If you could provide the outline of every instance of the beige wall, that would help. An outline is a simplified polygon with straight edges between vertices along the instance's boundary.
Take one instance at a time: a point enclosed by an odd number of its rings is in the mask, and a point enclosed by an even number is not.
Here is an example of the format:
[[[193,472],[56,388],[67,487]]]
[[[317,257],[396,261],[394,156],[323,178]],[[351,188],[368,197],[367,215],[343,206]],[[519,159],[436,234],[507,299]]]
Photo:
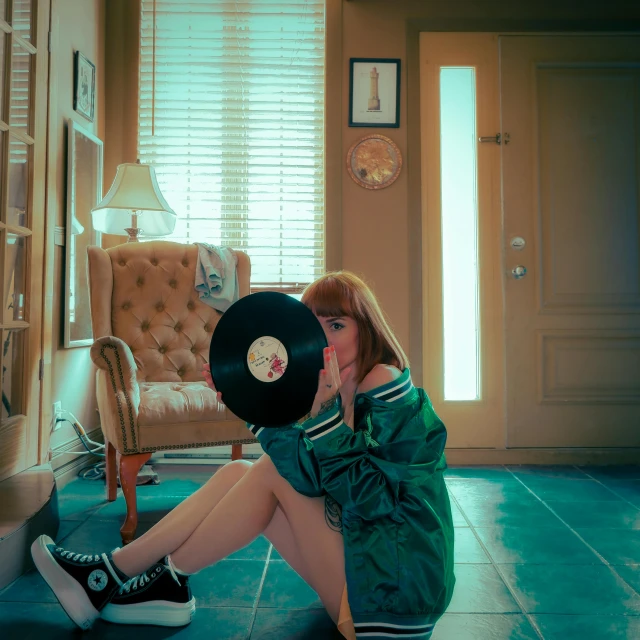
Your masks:
[[[624,0],[446,0],[334,0],[342,6],[342,14],[336,22],[342,31],[342,65],[327,69],[328,77],[342,73],[340,131],[341,165],[343,169],[341,211],[328,211],[328,215],[341,215],[342,267],[358,272],[373,286],[402,344],[408,352],[415,381],[422,384],[422,313],[420,147],[418,35],[420,31],[567,31],[640,29],[640,3]],[[400,125],[398,129],[348,128],[349,61],[351,57],[401,58],[402,63]],[[390,188],[369,192],[355,184],[346,173],[345,160],[349,147],[361,137],[375,132],[388,136],[399,146],[404,160],[403,172]],[[330,104],[336,97],[331,91],[332,84],[327,87],[326,101]],[[328,192],[334,188],[328,175]]]
[[[50,211],[50,219],[61,228],[65,223],[67,173],[66,169],[67,123],[70,118],[84,129],[103,140],[105,119],[104,100],[105,57],[104,50],[105,0],[52,0],[52,72],[50,98],[50,129],[49,203],[54,205],[55,211]],[[62,328],[64,277],[64,246],[54,246],[54,278],[52,331],[53,339],[51,363],[51,402],[61,401],[63,408],[72,411],[86,428],[93,429],[99,424],[95,400],[94,367],[87,347],[62,349],[63,326]],[[73,110],[73,55],[75,50],[81,51],[96,67],[96,94],[95,117],[93,123]],[[75,433],[70,425],[65,424],[52,435],[51,445],[54,450],[75,437]]]
[[[624,0],[537,0],[349,0],[328,0],[327,102],[327,192],[328,262],[330,268],[346,268],[361,274],[374,288],[403,346],[409,351],[415,380],[422,383],[422,328],[421,217],[418,35],[421,30],[468,31],[622,30],[640,27],[640,4]],[[110,184],[118,163],[135,160],[135,137],[130,128],[135,125],[135,51],[123,52],[122,43],[135,40],[133,14],[136,10],[136,0],[107,0],[96,0],[53,0],[55,66],[52,114],[55,163],[50,168],[50,188],[55,189],[56,225],[63,225],[65,181],[65,120],[70,117],[105,141],[105,190]],[[350,57],[390,57],[402,59],[400,129],[348,128],[348,103],[349,61]],[[94,396],[93,369],[88,348],[61,349],[61,299],[64,269],[63,247],[55,247],[55,271],[51,401],[59,400],[90,428],[98,424]],[[376,131],[393,138],[403,154],[404,168],[398,180],[388,189],[370,192],[356,185],[346,173],[345,158],[350,145],[362,136]],[[79,49],[97,65],[97,89],[96,122],[90,123],[72,111],[73,49]],[[52,443],[55,448],[74,436],[67,426],[56,433]],[[105,68],[105,32],[107,44],[109,67]],[[105,238],[109,246],[120,241],[116,237]]]

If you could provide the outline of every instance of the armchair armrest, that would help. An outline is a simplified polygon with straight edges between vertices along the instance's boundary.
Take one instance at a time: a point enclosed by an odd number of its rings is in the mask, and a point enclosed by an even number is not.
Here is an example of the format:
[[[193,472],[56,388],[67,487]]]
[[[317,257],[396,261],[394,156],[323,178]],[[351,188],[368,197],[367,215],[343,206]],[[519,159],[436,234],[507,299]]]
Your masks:
[[[99,369],[97,379],[98,406],[100,413],[101,424],[105,437],[123,454],[138,452],[138,418],[140,402],[140,389],[136,376],[137,369],[130,347],[122,340],[113,336],[106,336],[98,339],[92,345],[90,354],[93,361]]]

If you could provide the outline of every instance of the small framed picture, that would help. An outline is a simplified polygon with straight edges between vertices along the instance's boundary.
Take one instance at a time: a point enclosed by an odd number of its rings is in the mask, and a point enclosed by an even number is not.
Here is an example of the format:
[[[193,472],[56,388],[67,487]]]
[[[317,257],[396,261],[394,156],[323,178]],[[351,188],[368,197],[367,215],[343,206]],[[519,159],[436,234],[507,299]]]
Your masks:
[[[95,65],[92,63],[78,51],[74,51],[74,86],[73,109],[92,122],[94,119],[95,97]]]
[[[400,77],[401,59],[350,58],[349,120],[349,127],[386,127],[399,128],[400,94]]]

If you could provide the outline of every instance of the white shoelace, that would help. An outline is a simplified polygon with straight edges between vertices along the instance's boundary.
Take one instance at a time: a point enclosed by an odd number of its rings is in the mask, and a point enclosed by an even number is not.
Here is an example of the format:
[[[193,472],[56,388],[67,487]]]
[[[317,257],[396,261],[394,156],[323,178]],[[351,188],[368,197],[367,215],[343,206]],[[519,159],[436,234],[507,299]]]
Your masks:
[[[159,565],[154,568],[135,576],[124,583],[122,585],[119,590],[120,595],[125,592],[129,594],[131,589],[135,590],[147,584],[158,575],[160,575],[162,569],[162,565]],[[164,565],[169,571],[175,581],[179,585],[181,584],[178,578],[170,564]]]
[[[59,551],[61,556],[75,562],[85,563],[88,562],[96,562],[100,560],[100,555],[91,555],[76,553],[58,548],[57,551]]]
[[[132,587],[135,591],[139,586],[141,587],[146,584],[150,582],[151,578],[154,578],[156,574],[154,570],[149,578],[147,572],[140,574],[126,581],[120,588],[119,593],[129,593]]]

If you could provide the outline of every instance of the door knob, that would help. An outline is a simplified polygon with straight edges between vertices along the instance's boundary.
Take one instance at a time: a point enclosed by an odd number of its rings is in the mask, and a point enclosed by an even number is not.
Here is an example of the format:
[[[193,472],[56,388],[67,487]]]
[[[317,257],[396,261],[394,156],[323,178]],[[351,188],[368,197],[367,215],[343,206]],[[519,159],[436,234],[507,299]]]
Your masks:
[[[521,265],[518,265],[512,269],[512,273],[514,278],[516,279],[520,279],[525,277],[527,272],[527,270],[525,266]]]

